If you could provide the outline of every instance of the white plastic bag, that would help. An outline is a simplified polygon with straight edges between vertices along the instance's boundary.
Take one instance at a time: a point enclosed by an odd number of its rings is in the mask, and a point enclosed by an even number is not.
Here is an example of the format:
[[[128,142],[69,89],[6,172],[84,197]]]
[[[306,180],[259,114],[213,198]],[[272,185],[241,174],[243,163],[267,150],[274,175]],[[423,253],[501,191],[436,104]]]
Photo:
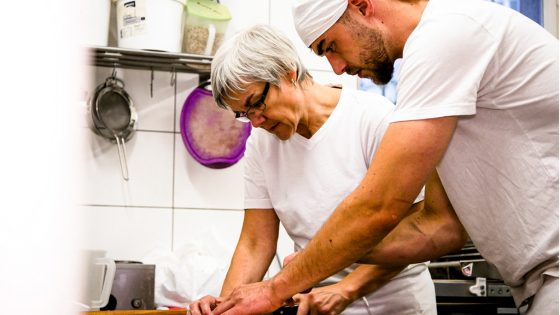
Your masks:
[[[162,306],[171,307],[186,307],[189,303],[206,295],[219,296],[220,291],[227,272],[231,256],[231,251],[218,244],[210,234],[206,239],[202,240],[191,239],[175,252],[160,250],[155,250],[143,259],[144,264],[156,264],[155,285],[155,303],[158,307]]]

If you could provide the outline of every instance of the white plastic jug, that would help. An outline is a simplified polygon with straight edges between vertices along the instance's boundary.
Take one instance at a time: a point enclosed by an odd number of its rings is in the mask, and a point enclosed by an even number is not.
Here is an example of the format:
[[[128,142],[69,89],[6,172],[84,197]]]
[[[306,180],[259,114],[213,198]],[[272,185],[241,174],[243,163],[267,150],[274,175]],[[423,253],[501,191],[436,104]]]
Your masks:
[[[82,250],[80,254],[83,268],[83,285],[81,297],[78,304],[87,310],[98,310],[102,307],[106,306],[109,300],[110,295],[114,279],[116,269],[116,265],[113,259],[105,257],[106,251],[102,250]]]

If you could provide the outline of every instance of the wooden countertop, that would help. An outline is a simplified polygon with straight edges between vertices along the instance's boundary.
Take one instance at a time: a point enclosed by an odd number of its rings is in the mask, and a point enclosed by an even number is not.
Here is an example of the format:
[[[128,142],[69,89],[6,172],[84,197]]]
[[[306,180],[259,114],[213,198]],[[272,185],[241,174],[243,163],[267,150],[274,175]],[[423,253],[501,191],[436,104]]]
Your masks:
[[[88,315],[186,315],[186,310],[116,310],[114,311],[94,311],[84,312],[81,314]]]

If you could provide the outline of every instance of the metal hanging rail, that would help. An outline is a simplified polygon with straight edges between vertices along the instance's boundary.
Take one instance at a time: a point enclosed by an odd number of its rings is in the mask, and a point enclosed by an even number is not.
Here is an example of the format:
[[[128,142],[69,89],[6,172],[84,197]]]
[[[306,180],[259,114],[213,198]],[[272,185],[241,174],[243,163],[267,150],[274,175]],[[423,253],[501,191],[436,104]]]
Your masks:
[[[104,67],[121,68],[161,71],[197,73],[204,77],[209,77],[212,56],[176,53],[133,49],[127,49],[112,47],[89,47],[90,61],[92,65]]]

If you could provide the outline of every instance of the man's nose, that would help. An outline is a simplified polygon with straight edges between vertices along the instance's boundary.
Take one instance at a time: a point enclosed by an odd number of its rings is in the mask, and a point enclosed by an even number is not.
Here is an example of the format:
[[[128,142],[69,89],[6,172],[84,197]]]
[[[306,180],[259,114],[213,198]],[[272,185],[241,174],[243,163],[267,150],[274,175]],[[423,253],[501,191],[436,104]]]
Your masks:
[[[344,69],[345,69],[347,65],[345,61],[341,58],[332,54],[327,53],[326,56],[334,72],[338,75],[340,75],[344,73]]]

